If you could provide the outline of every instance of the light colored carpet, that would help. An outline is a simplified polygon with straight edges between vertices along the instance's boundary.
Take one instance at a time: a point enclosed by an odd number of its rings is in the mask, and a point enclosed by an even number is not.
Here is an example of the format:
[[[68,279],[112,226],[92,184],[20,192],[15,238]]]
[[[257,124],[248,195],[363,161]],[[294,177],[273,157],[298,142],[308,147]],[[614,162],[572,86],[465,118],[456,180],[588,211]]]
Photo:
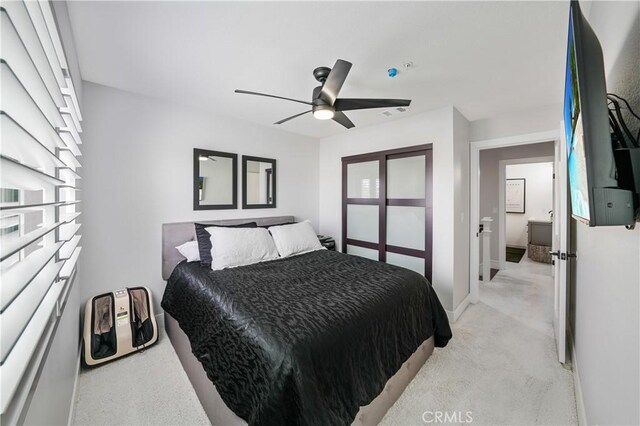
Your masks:
[[[157,343],[142,353],[136,353],[104,365],[82,371],[79,380],[72,424],[77,425],[206,425],[210,423],[180,362],[168,338],[163,329]]]
[[[512,264],[499,272],[487,286],[481,285],[480,294],[481,302],[470,306],[453,326],[454,337],[445,349],[437,349],[382,421],[386,425],[402,425],[425,424],[423,420],[432,420],[438,410],[465,420],[468,411],[474,424],[499,425],[577,425],[572,373],[558,363],[552,325],[553,299],[553,283],[550,266],[529,261],[525,256],[519,264]]]
[[[456,423],[467,420],[465,413],[469,412],[474,424],[489,424],[530,425],[537,424],[558,425],[577,424],[572,374],[557,362],[551,322],[553,302],[552,295],[553,286],[549,266],[530,262],[526,257],[518,264],[510,264],[508,268],[499,272],[489,285],[481,287],[481,303],[470,306],[453,327],[454,337],[445,349],[437,349],[383,420],[384,425],[424,425],[423,414],[428,410],[425,420],[433,420],[437,411],[458,417]],[[136,354],[100,367],[83,371],[80,376],[73,425],[195,425],[208,424],[208,420],[168,339],[163,333],[158,344],[141,354]]]

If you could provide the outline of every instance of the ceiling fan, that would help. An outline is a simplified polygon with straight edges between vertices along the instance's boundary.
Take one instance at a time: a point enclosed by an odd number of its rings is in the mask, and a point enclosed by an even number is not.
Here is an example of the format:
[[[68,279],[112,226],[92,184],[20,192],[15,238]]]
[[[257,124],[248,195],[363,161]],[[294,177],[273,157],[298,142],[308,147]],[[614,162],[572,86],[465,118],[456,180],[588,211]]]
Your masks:
[[[396,99],[371,99],[349,98],[337,98],[352,66],[350,62],[338,59],[332,69],[327,67],[318,67],[313,72],[315,79],[322,84],[314,88],[310,102],[273,95],[242,90],[235,90],[236,93],[263,96],[297,102],[311,106],[310,110],[291,116],[276,122],[273,124],[281,124],[308,113],[312,112],[315,118],[321,120],[332,119],[348,129],[355,127],[352,121],[342,111],[378,108],[399,107],[408,107],[412,100]]]

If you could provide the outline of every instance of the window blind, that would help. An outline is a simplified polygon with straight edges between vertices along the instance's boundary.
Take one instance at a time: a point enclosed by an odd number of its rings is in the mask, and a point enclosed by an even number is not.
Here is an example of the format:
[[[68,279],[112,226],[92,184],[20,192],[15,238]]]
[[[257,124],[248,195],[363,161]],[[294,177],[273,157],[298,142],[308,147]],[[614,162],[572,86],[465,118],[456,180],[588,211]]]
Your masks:
[[[46,353],[48,342],[52,339],[70,287],[73,283],[81,248],[79,186],[80,175],[81,113],[51,4],[47,0],[34,1],[1,1],[0,6],[1,55],[0,72],[1,84],[0,107],[0,345],[0,405],[4,424],[8,410],[25,403],[29,390]]]

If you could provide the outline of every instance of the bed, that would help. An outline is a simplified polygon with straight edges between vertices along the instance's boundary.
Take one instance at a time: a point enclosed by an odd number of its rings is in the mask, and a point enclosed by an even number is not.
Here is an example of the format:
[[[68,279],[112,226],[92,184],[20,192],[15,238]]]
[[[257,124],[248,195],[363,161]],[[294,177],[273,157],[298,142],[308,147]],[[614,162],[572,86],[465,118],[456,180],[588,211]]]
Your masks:
[[[196,262],[186,263],[174,247],[195,237],[193,223],[163,224],[163,278],[168,280],[162,302],[167,333],[212,424],[377,424],[416,374],[435,348],[445,346],[452,335],[446,315],[433,290],[424,277],[408,270],[358,257],[325,250],[321,250],[277,260],[213,272]],[[226,225],[255,221],[262,226],[293,221],[293,216],[207,222],[211,224]]]

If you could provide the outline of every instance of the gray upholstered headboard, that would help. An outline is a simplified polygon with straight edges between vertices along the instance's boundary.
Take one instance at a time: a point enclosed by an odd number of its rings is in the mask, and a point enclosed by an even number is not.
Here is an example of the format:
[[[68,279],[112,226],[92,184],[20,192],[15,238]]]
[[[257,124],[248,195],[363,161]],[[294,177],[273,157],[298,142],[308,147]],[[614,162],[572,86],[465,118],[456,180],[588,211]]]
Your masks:
[[[187,242],[195,239],[195,231],[194,222],[181,222],[177,223],[167,223],[162,225],[162,276],[164,280],[168,279],[176,265],[181,262],[184,258],[175,247]],[[294,216],[278,216],[274,217],[270,217],[239,219],[235,219],[204,221],[196,221],[199,223],[215,225],[232,225],[250,222],[256,222],[260,226],[267,226],[282,223],[295,221]]]

